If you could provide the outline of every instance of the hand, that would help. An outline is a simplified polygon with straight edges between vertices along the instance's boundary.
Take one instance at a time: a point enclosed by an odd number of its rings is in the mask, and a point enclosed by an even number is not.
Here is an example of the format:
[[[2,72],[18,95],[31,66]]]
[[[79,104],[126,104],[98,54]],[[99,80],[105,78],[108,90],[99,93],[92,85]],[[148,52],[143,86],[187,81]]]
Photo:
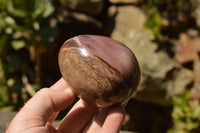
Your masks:
[[[44,88],[39,91],[30,99],[13,119],[10,124],[9,129],[8,127],[7,133],[83,133],[81,132],[88,133],[117,133],[119,132],[123,122],[125,114],[123,108],[119,107],[111,109],[104,109],[97,113],[98,109],[93,106],[88,104],[80,99],[73,107],[70,111],[60,123],[56,129],[51,125],[54,120],[59,112],[60,111],[66,108],[73,102],[75,98],[75,94],[70,90],[64,80],[61,78],[59,81],[49,88]]]

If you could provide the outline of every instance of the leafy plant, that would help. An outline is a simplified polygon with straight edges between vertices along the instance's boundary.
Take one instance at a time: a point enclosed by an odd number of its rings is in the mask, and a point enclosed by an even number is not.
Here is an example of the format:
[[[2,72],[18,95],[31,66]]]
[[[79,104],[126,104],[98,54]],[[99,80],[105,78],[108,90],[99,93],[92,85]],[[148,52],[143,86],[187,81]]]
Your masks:
[[[174,105],[173,111],[172,113],[173,123],[173,127],[167,132],[170,133],[189,133],[194,132],[192,133],[199,132],[200,120],[200,107],[199,102],[193,99],[188,91],[185,92],[174,97],[173,101]]]
[[[156,37],[161,33],[162,24],[161,20],[162,21],[161,15],[160,14],[156,8],[152,9],[151,11],[149,11],[148,15],[148,19],[145,24],[145,27],[149,29],[153,32]]]
[[[29,84],[33,90],[38,89],[40,82],[40,60],[41,56],[39,50],[41,46],[46,47],[51,47],[55,44],[53,41],[58,32],[56,26],[51,25],[51,20],[50,16],[52,16],[54,12],[54,8],[50,0],[0,0],[0,108],[6,105],[11,105],[16,103],[17,97],[21,96],[22,100],[23,94],[27,93],[27,89],[26,85]],[[24,75],[27,79],[31,79],[31,84],[22,80]],[[34,67],[29,67],[31,63]]]
[[[146,28],[154,33],[155,37],[155,38],[159,36],[157,35],[160,35],[162,31],[162,25],[163,27],[162,20],[163,14],[168,14],[167,16],[169,17],[172,12],[176,12],[177,16],[177,18],[174,18],[175,21],[178,17],[178,14],[189,10],[188,6],[189,4],[190,6],[189,1],[185,0],[176,0],[178,1],[170,0],[165,0],[167,1],[161,0],[148,0],[146,4],[146,13],[148,17],[148,18],[145,25],[144,24],[145,28]],[[168,20],[169,22],[170,24],[170,20]]]

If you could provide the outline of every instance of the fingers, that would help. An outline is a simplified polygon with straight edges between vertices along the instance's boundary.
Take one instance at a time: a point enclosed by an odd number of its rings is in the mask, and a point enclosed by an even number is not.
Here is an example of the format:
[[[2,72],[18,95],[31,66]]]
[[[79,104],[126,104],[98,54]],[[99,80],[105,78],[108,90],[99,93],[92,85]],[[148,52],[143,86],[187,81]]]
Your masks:
[[[41,117],[43,122],[46,123],[49,118],[53,113],[54,112],[62,110],[68,107],[73,101],[75,97],[71,90],[67,89],[64,91],[57,91],[51,90],[47,88],[43,88],[45,89],[41,89],[33,98],[29,100],[27,104],[26,103],[24,107],[22,110],[25,114],[26,112],[28,116],[32,116],[36,115]]]
[[[69,89],[66,89],[67,86],[65,82],[62,82],[65,80],[60,79],[56,84],[51,87],[51,89],[46,88],[42,89],[35,94],[24,106],[20,111],[15,117],[11,123],[12,126],[13,124],[20,130],[22,130],[26,128],[31,128],[41,126],[45,126],[45,125],[51,116],[52,116],[52,119],[54,119],[52,115],[53,113],[54,112],[62,110],[66,108],[74,101],[75,97],[74,93]]]
[[[57,131],[49,124],[54,120],[57,115],[58,111],[62,110],[66,108],[73,102],[75,98],[75,94],[70,90],[64,80],[60,79],[59,81],[49,88],[45,88],[36,93],[36,95],[30,99],[16,116],[13,120],[10,125],[9,131],[14,133],[13,131],[17,132],[21,132],[27,130],[31,130],[38,129],[37,130],[41,127],[40,129],[48,130],[53,132]],[[124,111],[120,108],[116,108],[111,110],[107,109],[103,109],[96,117],[96,115],[98,108],[93,106],[86,103],[82,100],[79,100],[67,115],[61,122],[57,129],[58,131],[68,133],[68,132],[72,133],[83,132],[83,131],[88,133],[91,132],[101,132],[118,133],[121,127],[122,123],[124,119]],[[90,121],[93,120],[93,122]]]
[[[91,123],[85,128],[84,132],[91,133],[109,133],[118,133],[120,131],[122,124],[124,120],[124,114],[125,116],[124,109],[122,107],[118,107],[116,108],[105,108],[99,112],[99,113]]]
[[[106,109],[101,110],[91,123],[88,124],[86,128],[85,128],[83,132],[86,133],[86,132],[89,133],[95,133],[93,132],[98,133],[100,133],[101,129],[106,118],[109,112],[109,109],[105,108]]]
[[[84,102],[83,100],[79,100],[74,106],[64,119],[61,122],[57,129],[58,131],[66,133],[75,133],[82,132],[82,131],[86,125],[90,122],[96,113],[97,112],[97,108]]]
[[[117,108],[115,108],[110,111],[102,127],[101,133],[119,133],[120,130],[125,117],[125,110],[123,108],[119,107]]]
[[[48,121],[50,123],[51,123],[55,120],[58,115],[60,111],[56,111],[58,112],[54,112],[50,117]]]
[[[61,78],[53,85],[48,89],[50,89],[60,91],[62,91],[68,88],[68,84],[67,86],[66,81],[62,78]],[[54,121],[59,113],[59,110],[58,112],[54,112],[49,119],[48,122],[51,123]]]

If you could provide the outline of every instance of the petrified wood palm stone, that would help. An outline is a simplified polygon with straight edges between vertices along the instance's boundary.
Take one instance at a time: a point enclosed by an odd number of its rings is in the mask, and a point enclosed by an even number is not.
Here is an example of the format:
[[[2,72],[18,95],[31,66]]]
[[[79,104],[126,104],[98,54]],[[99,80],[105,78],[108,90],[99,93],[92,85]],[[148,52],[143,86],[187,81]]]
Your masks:
[[[59,53],[59,65],[61,73],[66,82],[70,85],[70,87],[77,95],[79,97],[85,101],[98,107],[104,107],[121,105],[127,102],[138,85],[140,77],[140,69],[136,58],[129,48],[117,41],[110,38],[101,36],[93,35],[79,35],[81,36],[76,36],[66,41],[62,46]]]

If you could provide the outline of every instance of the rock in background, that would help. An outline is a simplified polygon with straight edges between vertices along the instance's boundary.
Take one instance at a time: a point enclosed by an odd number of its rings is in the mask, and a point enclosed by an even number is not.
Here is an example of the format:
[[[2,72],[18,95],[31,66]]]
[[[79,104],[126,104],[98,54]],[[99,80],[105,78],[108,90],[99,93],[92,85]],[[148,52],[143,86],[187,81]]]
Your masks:
[[[164,51],[158,49],[158,44],[151,41],[153,34],[144,29],[144,25],[147,19],[147,17],[142,10],[134,6],[122,6],[118,7],[115,7],[117,13],[115,17],[115,25],[113,30],[111,33],[111,37],[126,44],[135,54],[139,62],[140,66],[142,70],[142,79],[140,85],[136,94],[135,95],[135,99],[160,105],[171,105],[170,97],[183,91],[189,83],[191,83],[193,76],[191,71],[187,69],[182,68],[178,63],[176,63],[174,59],[169,57],[169,55]],[[111,7],[107,10],[111,12],[113,7]]]

